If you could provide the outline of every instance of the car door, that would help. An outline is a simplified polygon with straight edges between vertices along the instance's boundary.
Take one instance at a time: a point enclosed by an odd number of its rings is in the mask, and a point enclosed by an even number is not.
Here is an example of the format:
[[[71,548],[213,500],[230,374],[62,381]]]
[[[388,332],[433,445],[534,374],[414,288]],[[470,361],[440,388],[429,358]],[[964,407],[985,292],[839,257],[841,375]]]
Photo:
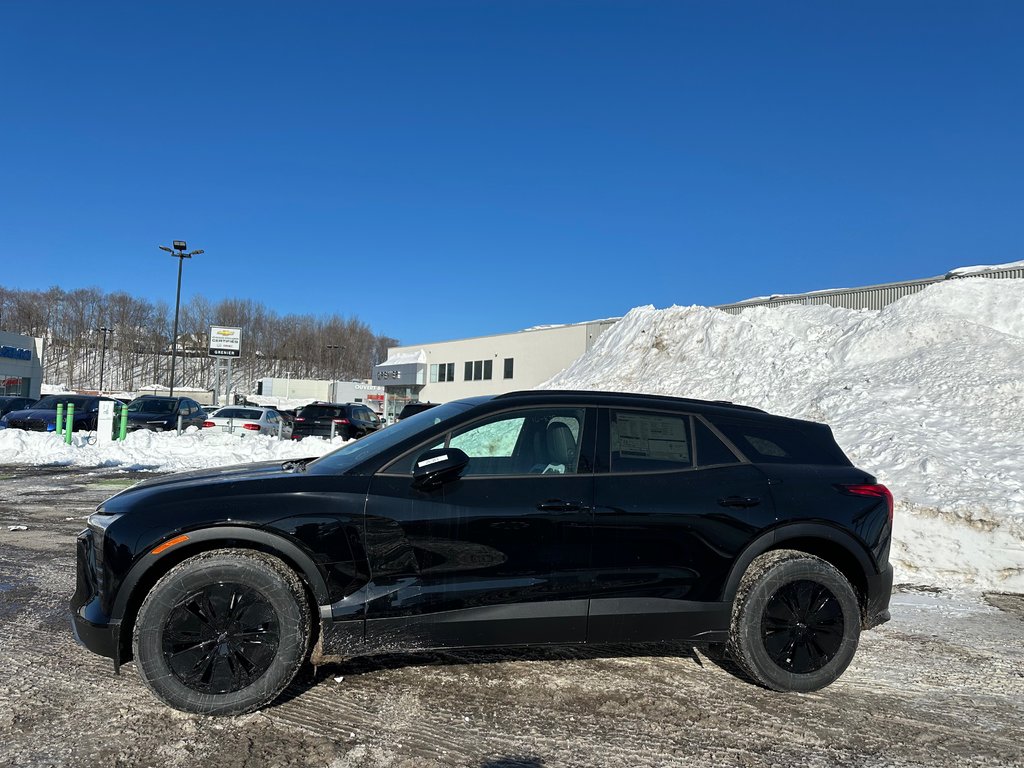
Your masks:
[[[396,641],[405,646],[440,647],[554,642],[584,642],[590,578],[590,531],[593,484],[593,436],[597,412],[581,407],[516,408],[449,432],[445,437],[419,447],[372,478],[366,509],[366,537],[374,597],[367,602],[367,643],[384,647]],[[426,491],[412,485],[412,464],[423,451],[436,447],[460,448],[471,458],[461,477]]]
[[[738,551],[775,519],[766,476],[737,455],[701,417],[679,412],[611,408],[601,409],[595,483],[593,566],[597,577],[589,611],[588,642],[631,641],[698,637],[708,627],[728,625],[728,606],[718,603],[721,588]]]

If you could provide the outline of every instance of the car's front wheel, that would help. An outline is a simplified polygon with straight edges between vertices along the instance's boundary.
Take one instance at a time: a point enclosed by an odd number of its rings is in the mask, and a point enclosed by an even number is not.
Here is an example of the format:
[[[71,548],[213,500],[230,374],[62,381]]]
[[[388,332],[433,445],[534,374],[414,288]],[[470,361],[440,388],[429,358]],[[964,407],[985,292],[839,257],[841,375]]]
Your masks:
[[[232,715],[252,711],[272,702],[293,679],[308,653],[311,628],[310,608],[298,576],[277,558],[250,550],[225,549],[201,553],[175,566],[154,585],[141,606],[134,629],[134,655],[144,682],[162,701],[179,710],[203,714]]]
[[[773,690],[806,692],[820,689],[834,682],[851,662],[857,647],[860,631],[860,612],[856,594],[846,577],[826,561],[800,551],[780,550],[763,554],[752,562],[741,581],[733,606],[728,652],[733,659],[757,682]]]

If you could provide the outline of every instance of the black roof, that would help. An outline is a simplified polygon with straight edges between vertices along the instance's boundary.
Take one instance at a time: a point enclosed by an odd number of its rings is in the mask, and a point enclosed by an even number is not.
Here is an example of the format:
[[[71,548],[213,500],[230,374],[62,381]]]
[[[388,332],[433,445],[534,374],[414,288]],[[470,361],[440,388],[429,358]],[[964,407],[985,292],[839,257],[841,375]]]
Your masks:
[[[757,413],[767,413],[761,409],[732,403],[728,401],[711,401],[651,394],[582,390],[523,390],[497,395],[494,400],[512,400],[519,399],[528,400],[534,398],[575,400],[584,399],[597,403],[606,403],[610,404],[627,402],[635,405],[646,403],[672,404],[723,409],[733,409]]]

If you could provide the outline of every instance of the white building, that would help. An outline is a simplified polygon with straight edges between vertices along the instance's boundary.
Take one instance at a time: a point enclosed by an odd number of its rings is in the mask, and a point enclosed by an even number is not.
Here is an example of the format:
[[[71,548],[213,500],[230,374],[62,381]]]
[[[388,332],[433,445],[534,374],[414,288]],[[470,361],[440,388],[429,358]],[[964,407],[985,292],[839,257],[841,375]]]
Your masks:
[[[43,379],[42,359],[44,346],[43,339],[0,331],[0,395],[6,395],[39,398]]]
[[[390,348],[387,360],[373,368],[373,383],[385,387],[385,416],[390,423],[407,402],[446,402],[476,395],[491,395],[536,387],[563,369],[591,348],[597,337],[614,323],[616,318],[566,325],[537,327],[513,333]]]
[[[366,380],[348,381],[313,380],[289,378],[278,378],[269,377],[259,380],[257,386],[257,395],[278,397],[286,400],[299,399],[319,400],[337,403],[365,403],[378,413],[382,412],[384,397],[384,388]]]

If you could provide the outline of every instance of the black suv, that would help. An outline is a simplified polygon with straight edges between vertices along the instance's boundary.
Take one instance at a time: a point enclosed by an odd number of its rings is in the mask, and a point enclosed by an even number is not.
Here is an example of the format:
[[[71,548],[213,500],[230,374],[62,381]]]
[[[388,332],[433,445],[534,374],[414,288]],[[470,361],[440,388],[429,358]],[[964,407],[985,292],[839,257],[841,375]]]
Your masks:
[[[354,439],[362,437],[381,428],[381,421],[374,411],[365,405],[353,403],[348,404],[316,402],[299,409],[296,413],[293,424],[292,439],[296,440],[309,436],[327,437],[338,436],[348,439]]]
[[[437,406],[439,403],[421,402],[408,402],[402,409],[398,417],[396,418],[396,422],[410,417],[424,411]]]
[[[747,407],[655,396],[569,391],[534,391],[450,401],[319,458],[255,464],[149,480],[100,504],[77,541],[77,590],[71,602],[77,639],[118,666],[134,657],[143,680],[167,705],[213,715],[241,713],[267,705],[284,689],[307,658],[315,664],[384,651],[488,646],[676,641],[722,645],[754,680],[776,691],[814,691],[834,681],[852,660],[861,631],[887,620],[892,578],[889,556],[893,509],[890,491],[848,461],[825,425],[778,417]]]
[[[205,409],[199,403],[189,398],[148,395],[143,395],[132,401],[128,406],[128,431],[134,431],[143,429],[153,431],[177,431],[179,415],[181,418],[181,426],[183,430],[191,426],[202,428],[206,419]]]

